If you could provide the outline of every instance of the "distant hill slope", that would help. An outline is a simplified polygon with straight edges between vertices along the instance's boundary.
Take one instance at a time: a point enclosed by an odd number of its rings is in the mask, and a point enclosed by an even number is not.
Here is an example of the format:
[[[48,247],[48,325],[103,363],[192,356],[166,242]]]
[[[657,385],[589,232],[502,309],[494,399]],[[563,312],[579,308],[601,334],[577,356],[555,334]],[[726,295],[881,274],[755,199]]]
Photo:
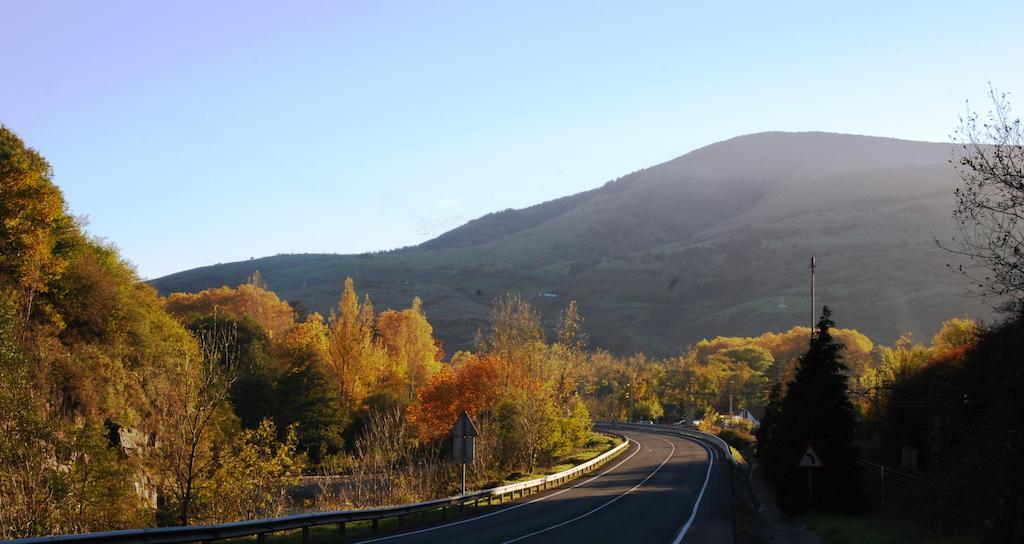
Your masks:
[[[414,248],[378,255],[284,255],[182,271],[151,282],[163,293],[239,284],[257,269],[279,295],[326,314],[337,301],[345,275],[356,278],[358,290],[368,292],[380,308],[406,306],[414,295],[423,297],[429,318],[450,350],[470,347],[474,331],[485,324],[492,299],[506,291],[519,291],[534,300],[550,325],[570,298],[578,300],[594,345],[620,352],[674,353],[687,344],[711,335],[748,335],[809,322],[808,262],[811,255],[818,257],[818,301],[833,306],[839,324],[859,329],[878,341],[891,342],[904,330],[925,341],[944,319],[956,315],[989,316],[979,300],[965,296],[965,281],[944,266],[953,259],[935,246],[932,236],[947,240],[951,232],[952,190],[959,181],[948,162],[952,145],[826,133],[760,133],[716,143],[667,162],[628,175],[596,189],[526,208],[488,214]]]

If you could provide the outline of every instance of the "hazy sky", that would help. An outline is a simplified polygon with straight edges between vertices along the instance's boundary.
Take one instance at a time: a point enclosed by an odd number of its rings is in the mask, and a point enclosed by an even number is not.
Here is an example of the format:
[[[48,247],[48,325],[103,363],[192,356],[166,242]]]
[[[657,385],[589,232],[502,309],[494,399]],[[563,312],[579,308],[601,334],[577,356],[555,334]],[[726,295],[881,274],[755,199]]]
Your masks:
[[[774,2],[461,2],[23,1],[1,0],[0,29],[5,53],[0,59],[0,120],[48,158],[74,213],[88,215],[91,233],[113,240],[146,278],[197,266],[289,252],[357,252],[415,244],[486,212],[529,205],[586,189],[721,139],[765,130],[819,130],[945,141],[969,99],[982,110],[988,82],[1024,98],[1024,2],[841,2],[846,8]]]

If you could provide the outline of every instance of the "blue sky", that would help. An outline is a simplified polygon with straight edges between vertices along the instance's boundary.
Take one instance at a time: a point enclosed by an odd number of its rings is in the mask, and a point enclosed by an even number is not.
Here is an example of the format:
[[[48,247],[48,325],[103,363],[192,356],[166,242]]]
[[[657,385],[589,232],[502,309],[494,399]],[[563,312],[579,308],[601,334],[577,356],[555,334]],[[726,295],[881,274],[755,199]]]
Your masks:
[[[767,130],[820,130],[941,141],[951,133],[968,99],[982,110],[988,84],[1024,97],[1024,2],[843,2],[828,8],[825,2],[339,2],[145,2],[6,0],[0,3],[0,30],[7,52],[0,59],[0,120],[48,158],[74,213],[88,216],[90,233],[115,242],[146,278],[193,267],[281,253],[318,252],[350,253],[415,244],[489,211],[525,206],[597,186],[608,180],[725,138]]]

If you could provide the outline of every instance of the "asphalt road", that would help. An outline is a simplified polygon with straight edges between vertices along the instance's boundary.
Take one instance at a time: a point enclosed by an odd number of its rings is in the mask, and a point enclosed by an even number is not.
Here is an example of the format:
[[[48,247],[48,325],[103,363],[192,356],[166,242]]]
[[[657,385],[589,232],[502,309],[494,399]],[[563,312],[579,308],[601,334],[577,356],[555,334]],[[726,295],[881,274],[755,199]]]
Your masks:
[[[385,542],[398,544],[450,542],[467,543],[564,542],[676,543],[681,542],[732,543],[734,536],[731,487],[728,463],[716,448],[653,428],[649,430],[616,429],[630,440],[630,447],[596,472],[557,488],[488,510],[481,514],[408,531],[367,539],[361,542]]]

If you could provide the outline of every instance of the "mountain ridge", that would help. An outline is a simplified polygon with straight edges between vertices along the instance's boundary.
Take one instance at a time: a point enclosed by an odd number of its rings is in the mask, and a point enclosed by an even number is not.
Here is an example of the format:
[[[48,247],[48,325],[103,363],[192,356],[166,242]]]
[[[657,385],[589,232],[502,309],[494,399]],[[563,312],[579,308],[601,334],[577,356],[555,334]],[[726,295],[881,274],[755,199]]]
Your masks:
[[[452,348],[469,348],[474,331],[485,324],[491,299],[507,291],[522,291],[541,309],[549,326],[570,297],[579,301],[596,347],[667,355],[702,337],[729,334],[742,335],[806,324],[809,313],[805,264],[812,254],[819,258],[822,303],[831,303],[842,326],[856,327],[886,343],[907,330],[919,336],[933,334],[941,320],[957,315],[990,316],[986,311],[960,297],[967,283],[944,266],[952,258],[934,246],[933,235],[942,239],[951,233],[952,190],[959,181],[949,162],[954,144],[820,132],[763,132],[723,140],[587,190],[525,208],[489,213],[414,247],[373,255],[312,254],[279,256],[184,271],[151,281],[163,293],[236,284],[258,269],[271,288],[313,310],[326,312],[336,301],[346,274],[381,305],[397,307],[420,295],[440,337]]]

